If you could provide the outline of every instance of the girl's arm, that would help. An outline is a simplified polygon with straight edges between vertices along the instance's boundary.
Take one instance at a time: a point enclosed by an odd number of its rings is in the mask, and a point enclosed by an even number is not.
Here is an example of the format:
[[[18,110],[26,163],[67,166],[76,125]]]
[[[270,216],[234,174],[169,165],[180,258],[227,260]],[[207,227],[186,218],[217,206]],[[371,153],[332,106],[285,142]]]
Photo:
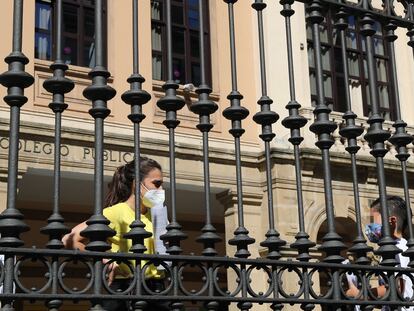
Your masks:
[[[87,240],[88,239],[80,235],[80,232],[84,230],[87,226],[86,222],[82,222],[73,228],[70,233],[66,234],[62,239],[63,245],[64,243],[65,248],[72,249],[78,249],[82,251],[84,251]]]
[[[80,235],[80,232],[84,230],[87,226],[86,222],[82,222],[73,228],[70,233],[66,234],[62,239],[63,245],[64,243],[65,248],[72,249],[78,249],[82,251],[86,250],[84,249],[88,239]],[[116,275],[129,276],[121,270],[116,262],[112,262],[108,267],[107,274],[108,272],[108,284],[111,285]],[[102,259],[103,263],[106,264],[110,259]]]

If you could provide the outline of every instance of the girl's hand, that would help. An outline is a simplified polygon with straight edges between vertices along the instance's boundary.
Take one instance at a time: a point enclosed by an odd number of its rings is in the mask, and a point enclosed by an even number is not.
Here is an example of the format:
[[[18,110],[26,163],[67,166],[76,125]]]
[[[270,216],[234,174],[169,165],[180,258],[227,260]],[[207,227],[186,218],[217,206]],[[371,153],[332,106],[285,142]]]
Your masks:
[[[83,251],[85,250],[85,246],[87,243],[87,239],[80,235],[81,231],[83,231],[87,226],[86,222],[82,222],[73,228],[70,233],[67,234],[62,237],[62,242],[64,245],[66,249],[80,249],[78,250]]]
[[[115,276],[120,275],[126,277],[128,277],[129,274],[122,270],[118,263],[114,262],[112,262],[107,266],[107,270],[106,270],[108,278],[108,285],[110,286],[115,278]],[[108,259],[103,259],[103,263],[105,264],[111,260]]]

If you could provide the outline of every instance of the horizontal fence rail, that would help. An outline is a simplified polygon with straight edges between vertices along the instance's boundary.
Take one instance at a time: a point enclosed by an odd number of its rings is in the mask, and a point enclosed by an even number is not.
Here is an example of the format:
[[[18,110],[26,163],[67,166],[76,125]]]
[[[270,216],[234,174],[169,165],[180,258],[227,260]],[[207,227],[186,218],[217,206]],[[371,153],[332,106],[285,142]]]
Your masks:
[[[371,292],[369,282],[381,276],[385,282],[389,282],[389,275],[395,275],[399,278],[405,276],[413,280],[414,268],[406,268],[352,264],[343,265],[324,262],[308,262],[289,260],[276,260],[263,258],[253,259],[222,257],[212,257],[189,255],[159,255],[120,253],[108,253],[88,251],[52,250],[47,250],[28,248],[0,248],[2,253],[19,257],[15,264],[15,268],[11,273],[21,293],[3,293],[3,298],[48,299],[80,300],[85,299],[131,299],[182,301],[205,301],[214,300],[230,302],[284,303],[288,304],[307,303],[326,305],[368,305],[378,304],[394,306],[413,306],[414,302],[410,299],[403,299],[402,293],[398,292],[399,299],[389,301],[390,289],[380,301],[375,301],[375,294]],[[134,279],[141,277],[145,285],[145,271],[151,264],[162,265],[165,269],[168,280],[166,290],[159,292],[153,291],[147,287],[146,293],[138,294],[133,292],[137,289],[133,286],[124,291],[117,292],[110,289],[108,281],[103,278],[102,288],[106,290],[99,294],[93,293],[93,284],[96,278],[93,265],[94,260],[110,259],[120,263],[124,261],[135,274]],[[243,285],[240,278],[237,279],[234,289],[225,291],[221,289],[218,278],[219,270],[223,268],[240,277],[244,268],[248,281],[255,270],[262,270],[268,277],[267,288],[263,291],[259,291],[246,282],[247,293],[245,297],[240,296]],[[44,264],[45,280],[41,288],[26,288],[19,276],[19,268],[26,262],[36,262]],[[85,276],[88,282],[83,288],[76,287],[72,288],[65,283],[65,270],[70,262],[85,265],[87,272]],[[185,269],[191,266],[198,268],[203,275],[203,285],[200,289],[196,290],[186,288],[182,280]],[[361,284],[360,288],[361,292],[357,299],[345,297],[346,284],[345,279],[347,273],[354,273]],[[320,274],[327,274],[329,287],[325,293],[321,294],[317,284],[303,282],[305,278],[312,279]],[[338,300],[332,301],[333,287],[333,270],[340,274],[342,298]],[[51,258],[59,256],[58,269],[58,275],[59,291],[53,294],[52,279],[53,267]],[[290,278],[297,279],[297,289],[285,288],[282,281]],[[145,260],[147,264],[143,266],[139,275],[130,260]],[[179,294],[174,296],[170,293],[176,285],[179,289]],[[174,272],[172,267],[178,267],[178,278],[173,278]],[[209,294],[209,286],[213,286],[217,290],[215,294]],[[276,275],[271,274],[273,270],[277,270]],[[214,272],[209,276],[209,268]],[[102,273],[106,272],[105,266]],[[110,265],[110,261],[104,265]]]
[[[393,0],[382,0],[383,10],[375,9],[369,0],[353,3],[341,0],[303,0],[306,12],[306,22],[312,32],[317,94],[314,116],[309,128],[316,136],[316,146],[320,149],[327,229],[318,250],[324,253],[321,258],[311,255],[317,241],[311,241],[305,221],[301,159],[301,145],[304,139],[303,131],[308,121],[301,113],[301,106],[297,99],[295,67],[292,39],[292,23],[295,19],[294,0],[280,0],[280,17],[285,23],[287,65],[286,72],[289,82],[289,100],[286,104],[288,116],[282,120],[272,108],[275,104],[268,94],[266,56],[265,30],[276,36],[283,35],[276,29],[265,29],[263,20],[267,5],[263,0],[251,1],[252,11],[257,18],[257,44],[260,87],[255,115],[243,105],[243,96],[239,89],[237,69],[244,64],[236,64],[237,34],[235,7],[242,1],[224,0],[228,11],[229,56],[231,88],[227,97],[229,104],[223,111],[223,117],[231,122],[230,133],[234,142],[234,160],[237,222],[235,231],[226,243],[235,247],[236,252],[229,257],[218,256],[217,245],[221,240],[212,221],[209,144],[209,133],[214,127],[211,117],[219,107],[210,97],[212,90],[207,81],[204,34],[207,23],[203,20],[204,0],[198,0],[200,21],[199,30],[200,38],[201,82],[196,91],[197,99],[189,109],[199,117],[197,127],[201,134],[204,195],[203,227],[197,240],[203,247],[201,254],[183,255],[183,241],[188,237],[178,220],[176,201],[175,137],[180,121],[178,112],[186,105],[184,99],[176,94],[179,85],[173,78],[172,25],[171,0],[166,0],[166,23],[167,79],[162,87],[164,94],[155,104],[165,113],[164,125],[168,133],[169,181],[171,220],[161,238],[167,245],[167,255],[146,254],[145,239],[151,236],[141,218],[141,187],[135,187],[134,221],[123,238],[133,240],[129,253],[111,253],[108,239],[116,233],[104,215],[104,126],[110,113],[107,104],[117,93],[108,83],[109,73],[105,66],[104,28],[103,24],[105,0],[95,0],[95,65],[89,74],[92,82],[82,93],[91,103],[90,115],[94,120],[95,157],[94,162],[94,209],[81,235],[89,239],[85,251],[64,249],[62,237],[70,231],[60,210],[61,174],[60,151],[63,115],[67,107],[64,96],[74,88],[74,82],[65,76],[68,67],[62,59],[62,0],[56,0],[55,59],[50,67],[54,75],[43,83],[44,88],[54,96],[49,106],[55,117],[53,211],[41,231],[49,237],[45,248],[25,248],[20,234],[29,230],[22,213],[16,208],[20,109],[27,101],[24,90],[32,85],[35,79],[24,70],[29,60],[22,52],[23,0],[14,0],[12,52],[4,59],[9,67],[0,77],[0,83],[8,90],[4,100],[10,107],[7,207],[0,215],[0,254],[4,255],[0,276],[2,311],[14,310],[16,301],[43,301],[49,310],[58,310],[65,301],[90,301],[93,310],[103,310],[102,301],[108,300],[131,301],[133,310],[144,310],[151,301],[166,301],[171,310],[182,310],[187,302],[201,302],[207,310],[222,310],[220,305],[233,303],[241,310],[248,310],[259,304],[268,304],[272,310],[280,310],[286,305],[296,305],[304,310],[309,311],[319,305],[334,310],[343,309],[347,306],[360,306],[364,311],[379,306],[388,306],[393,310],[414,305],[414,297],[404,297],[401,279],[410,280],[414,285],[414,229],[408,220],[408,248],[403,255],[409,258],[409,267],[400,267],[396,256],[401,252],[392,236],[387,205],[387,184],[384,161],[390,142],[394,147],[401,166],[401,182],[407,207],[406,218],[412,220],[407,168],[409,153],[407,147],[414,139],[406,130],[407,125],[402,119],[398,87],[395,50],[396,31],[401,27],[407,31],[407,44],[414,48],[414,2],[400,1],[405,9],[403,17],[396,13]],[[341,56],[347,60],[346,34],[350,17],[354,17],[364,38],[371,113],[364,138],[369,144],[371,155],[375,160],[382,219],[382,236],[375,254],[383,257],[379,265],[371,265],[369,257],[373,250],[367,243],[362,228],[360,195],[358,183],[357,157],[360,147],[358,140],[365,130],[357,121],[349,91],[349,70],[347,61],[343,63],[346,110],[337,135],[346,142],[345,149],[349,154],[352,179],[357,236],[348,250],[335,226],[334,199],[332,184],[331,151],[338,126],[325,99],[321,45],[321,26],[329,9],[334,12],[334,24],[341,43]],[[264,144],[264,159],[267,197],[266,208],[269,221],[264,237],[253,237],[246,226],[243,202],[243,185],[241,140],[244,133],[243,122],[249,116],[262,128],[259,136]],[[273,187],[271,144],[276,136],[273,125],[279,122],[290,131],[289,141],[293,148],[298,228],[294,243],[288,244],[278,232]],[[131,0],[133,64],[131,76],[127,80],[131,88],[123,92],[122,99],[132,110],[128,116],[133,130],[135,184],[140,185],[140,126],[144,118],[143,105],[150,103],[151,95],[143,90],[144,79],[139,70],[139,0]],[[384,128],[384,119],[380,113],[376,67],[373,48],[376,22],[384,27],[390,65],[396,114],[393,133]],[[120,291],[113,290],[108,279],[108,270],[113,262],[126,264],[132,276],[129,287]],[[152,265],[164,268],[165,289],[152,290],[146,275]],[[23,267],[35,264],[44,281],[42,285],[32,285],[22,274]],[[72,286],[66,280],[72,265],[80,267],[84,270],[83,285]],[[196,270],[202,283],[198,289],[187,288],[183,280],[188,270]],[[261,258],[251,258],[250,247],[257,240],[268,252]],[[347,278],[350,274],[354,275],[358,294],[354,297],[346,294],[349,286]],[[257,290],[251,280],[257,272],[262,274],[266,286]],[[385,293],[380,299],[372,288],[380,280],[385,286]],[[343,264],[345,251],[352,253],[356,259],[352,264]]]

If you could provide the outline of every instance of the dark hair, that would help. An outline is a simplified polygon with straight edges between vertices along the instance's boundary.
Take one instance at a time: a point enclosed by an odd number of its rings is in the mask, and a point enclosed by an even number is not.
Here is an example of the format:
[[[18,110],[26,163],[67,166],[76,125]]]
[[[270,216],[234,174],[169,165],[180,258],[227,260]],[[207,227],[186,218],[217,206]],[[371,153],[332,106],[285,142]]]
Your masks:
[[[105,198],[104,203],[104,207],[108,207],[127,200],[131,196],[132,192],[132,188],[133,182],[135,178],[135,170],[134,172],[135,161],[134,160],[117,168],[110,183],[108,185],[108,192]],[[148,174],[151,170],[157,169],[162,170],[160,164],[154,160],[146,157],[140,157],[140,166],[139,168],[140,180],[144,179]]]
[[[407,226],[407,217],[406,210],[407,208],[406,203],[401,197],[397,196],[386,196],[386,202],[389,216],[393,216],[397,218],[397,223],[396,227],[397,231],[402,233],[406,230]],[[371,208],[378,212],[382,211],[381,210],[380,198],[378,198],[371,204]]]

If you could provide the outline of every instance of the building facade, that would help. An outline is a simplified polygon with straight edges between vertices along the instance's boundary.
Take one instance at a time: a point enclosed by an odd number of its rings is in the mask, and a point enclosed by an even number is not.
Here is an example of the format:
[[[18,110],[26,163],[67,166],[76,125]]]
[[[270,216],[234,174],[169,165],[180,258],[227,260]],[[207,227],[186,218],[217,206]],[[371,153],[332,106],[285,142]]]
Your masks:
[[[52,76],[51,66],[55,54],[56,8],[53,0],[25,0],[23,11],[23,52],[30,60],[24,69],[35,78],[34,84],[24,91],[29,100],[21,108],[17,206],[31,230],[21,235],[27,246],[45,247],[48,238],[39,232],[52,211],[53,191],[55,116],[48,106],[53,96],[43,88],[44,81]],[[81,94],[92,81],[88,74],[94,64],[94,0],[63,0],[63,59],[69,68],[65,75],[74,82],[74,89],[64,97],[68,107],[62,114],[61,181],[60,211],[69,227],[90,217],[93,212],[94,144],[94,121],[89,112],[92,103]],[[177,197],[177,219],[189,237],[181,243],[185,254],[201,254],[203,245],[195,241],[205,220],[202,136],[197,127],[200,118],[189,109],[199,97],[195,91],[200,82],[201,57],[198,44],[200,13],[197,0],[172,1],[173,77],[178,86],[177,94],[185,100],[185,105],[178,113],[179,124],[175,137]],[[220,255],[234,256],[236,248],[228,243],[238,225],[238,204],[234,138],[229,132],[232,125],[222,114],[229,105],[228,95],[232,89],[228,12],[228,4],[220,0],[204,1],[206,79],[212,90],[210,97],[219,107],[211,117],[212,128],[209,143],[212,221],[223,240],[216,247]],[[267,248],[260,245],[266,234],[269,220],[264,147],[260,127],[251,117],[261,109],[257,102],[262,95],[257,11],[251,8],[252,0],[234,3],[235,19],[235,35],[238,89],[243,96],[242,103],[251,113],[242,123],[245,132],[241,137],[241,166],[245,226],[256,242],[248,247],[252,257],[267,257]],[[291,99],[285,17],[281,15],[282,5],[268,0],[267,7],[263,12],[267,86],[268,96],[273,99],[272,109],[281,117],[272,127],[276,136],[270,143],[272,186],[275,226],[283,239],[292,244],[299,230],[297,189],[294,148],[289,140],[292,132],[280,122],[290,114],[286,106]],[[294,14],[291,18],[293,69],[297,102],[301,104],[300,113],[308,121],[301,131],[303,138],[300,155],[304,217],[309,239],[319,245],[328,229],[321,152],[315,144],[318,139],[310,128],[315,119],[313,113],[317,99],[316,70],[311,26],[306,21],[305,3],[293,3]],[[130,107],[122,101],[121,95],[130,88],[127,80],[133,69],[131,0],[107,0],[104,7],[105,62],[110,73],[107,83],[118,92],[108,103],[110,111],[104,126],[104,166],[105,182],[109,182],[115,168],[133,159],[133,125],[129,119]],[[333,111],[329,116],[337,126],[332,135],[334,143],[330,150],[331,179],[336,230],[349,247],[356,236],[355,200],[348,144],[339,131],[344,125],[345,99],[347,90],[343,88],[344,75],[340,68],[343,64],[333,10],[326,12],[321,31],[323,82],[326,102]],[[151,100],[143,106],[144,119],[141,125],[141,152],[162,164],[168,194],[170,184],[169,139],[168,130],[163,124],[165,113],[155,104],[164,94],[162,87],[167,76],[166,31],[166,0],[138,1],[139,72],[146,80],[142,87],[151,95]],[[364,44],[357,21],[349,21],[347,61],[350,73],[349,93],[357,124],[368,130],[368,118],[371,112]],[[414,132],[413,88],[414,70],[411,47],[407,45],[406,29],[398,29],[395,43],[397,82],[401,113],[410,135]],[[384,128],[392,132],[397,102],[395,97],[389,48],[384,38],[385,32],[380,24],[375,35],[375,59],[380,110],[385,119]],[[360,199],[363,225],[369,222],[369,204],[379,196],[376,163],[367,140],[361,134],[356,141],[361,148],[356,155]],[[6,209],[10,118],[8,105],[3,100],[0,104],[0,210]],[[395,157],[398,151],[388,140],[384,166],[388,193],[404,196],[400,161]],[[13,0],[3,0],[0,15],[0,54],[4,59],[11,51],[13,16]],[[260,271],[251,275],[253,288],[266,291],[267,274]],[[24,269],[28,282],[40,282],[42,269]],[[237,277],[230,272],[223,272],[222,282],[230,291]],[[188,286],[199,286],[198,271],[186,274]],[[409,188],[414,178],[414,161],[411,156],[407,162]],[[25,302],[19,307],[28,310],[41,310],[45,307],[38,303],[31,305]],[[70,282],[80,282],[81,270],[74,269]],[[86,310],[87,302],[61,308]],[[296,258],[296,253],[287,247],[282,253],[284,257]],[[299,280],[289,279],[285,281],[293,292]],[[255,305],[252,310],[269,309],[268,305]],[[311,249],[316,259],[323,255],[318,250]],[[8,70],[5,62],[0,64],[0,72]],[[6,95],[6,88],[0,88],[0,98]],[[410,142],[407,153],[413,154],[414,147]],[[189,305],[188,308],[199,309],[200,305]],[[381,2],[372,4],[381,9]],[[324,283],[322,278],[313,281]]]

